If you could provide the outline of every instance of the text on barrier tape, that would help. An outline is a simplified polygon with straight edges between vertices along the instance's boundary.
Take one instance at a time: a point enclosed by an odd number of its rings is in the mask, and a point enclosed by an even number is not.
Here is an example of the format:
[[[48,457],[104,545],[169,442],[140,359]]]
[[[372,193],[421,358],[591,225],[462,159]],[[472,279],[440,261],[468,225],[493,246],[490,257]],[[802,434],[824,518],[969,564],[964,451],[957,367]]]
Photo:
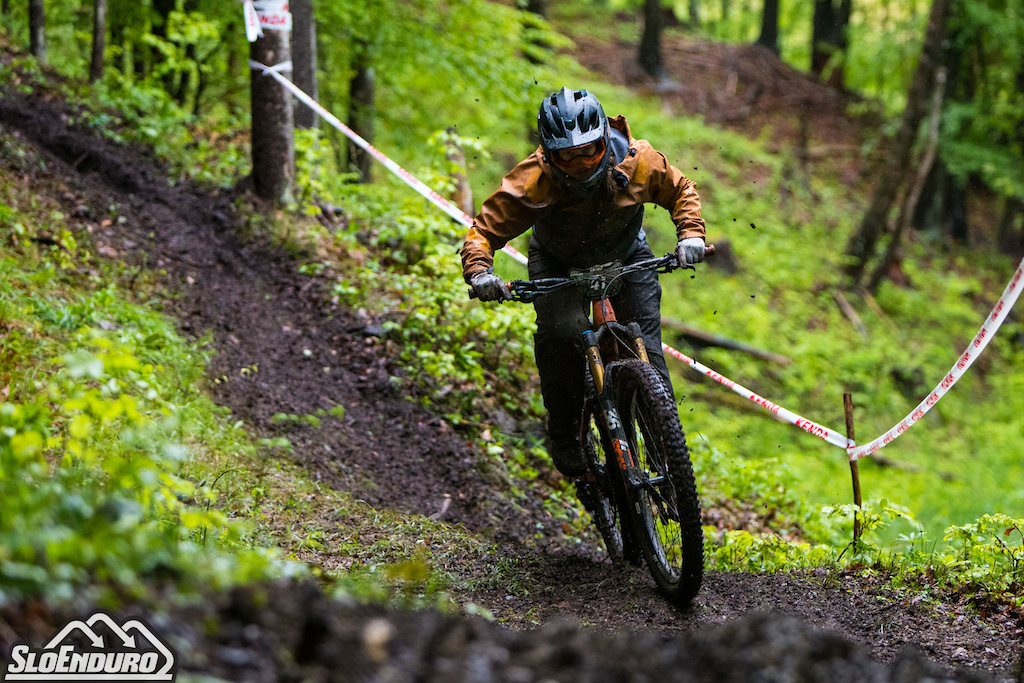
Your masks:
[[[848,454],[851,461],[870,455],[891,443],[925,415],[957,382],[982,352],[1002,324],[1024,288],[1024,258],[979,331],[951,369],[930,394],[909,414],[891,429],[872,441],[861,446],[848,448]]]
[[[702,374],[731,389],[741,396],[767,410],[786,422],[802,429],[808,433],[818,437],[831,444],[844,449],[854,445],[852,441],[837,432],[798,415],[762,397],[746,388],[714,371],[682,353],[663,343],[663,350]]]

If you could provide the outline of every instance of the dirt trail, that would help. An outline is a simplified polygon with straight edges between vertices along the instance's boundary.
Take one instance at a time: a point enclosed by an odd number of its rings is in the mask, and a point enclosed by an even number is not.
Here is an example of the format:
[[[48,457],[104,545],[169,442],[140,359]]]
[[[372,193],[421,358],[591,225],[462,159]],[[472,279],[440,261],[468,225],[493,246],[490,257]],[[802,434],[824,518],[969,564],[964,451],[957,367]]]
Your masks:
[[[392,378],[401,374],[365,334],[366,322],[327,305],[323,283],[298,274],[295,263],[271,244],[242,242],[235,234],[232,196],[183,184],[170,187],[164,171],[145,154],[67,127],[61,104],[36,98],[0,98],[0,125],[38,147],[48,170],[21,165],[28,187],[44,188],[46,174],[56,174],[73,192],[63,198],[71,216],[83,203],[101,216],[113,202],[127,222],[113,225],[102,238],[129,260],[166,270],[181,295],[172,305],[185,332],[196,335],[211,330],[217,353],[210,373],[230,379],[214,386],[214,396],[262,433],[283,433],[270,419],[277,413],[306,414],[343,404],[344,419],[326,418],[320,428],[290,428],[284,432],[295,445],[294,457],[332,486],[352,491],[373,504],[425,514],[437,512],[446,493],[454,497],[446,519],[495,536],[502,544],[502,555],[520,578],[514,589],[459,596],[483,604],[516,627],[546,623],[561,615],[609,629],[628,628],[666,634],[695,632],[757,610],[774,609],[839,632],[870,649],[880,660],[891,661],[907,643],[916,642],[945,667],[967,666],[1007,673],[1021,655],[1021,624],[990,625],[963,616],[958,623],[942,612],[896,601],[880,602],[885,592],[861,581],[824,575],[807,577],[710,574],[695,607],[685,614],[667,607],[641,569],[623,570],[579,554],[568,554],[557,541],[544,551],[524,541],[540,531],[555,542],[562,533],[534,500],[524,509],[508,503],[476,470],[477,454],[441,422],[397,393]],[[239,369],[258,364],[256,376],[242,377]],[[488,567],[466,567],[467,574],[488,572]]]

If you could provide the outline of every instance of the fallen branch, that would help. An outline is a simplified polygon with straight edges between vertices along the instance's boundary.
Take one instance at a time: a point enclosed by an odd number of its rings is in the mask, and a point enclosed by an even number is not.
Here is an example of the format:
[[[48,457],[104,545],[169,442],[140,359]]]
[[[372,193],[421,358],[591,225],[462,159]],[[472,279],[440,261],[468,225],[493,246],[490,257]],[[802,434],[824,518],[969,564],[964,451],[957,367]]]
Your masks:
[[[739,351],[772,362],[784,365],[788,365],[792,363],[791,359],[782,355],[758,349],[722,336],[705,331],[680,321],[662,317],[662,325],[676,332],[684,339],[692,344],[705,347],[716,347]]]
[[[843,313],[851,322],[861,336],[866,338],[868,336],[867,331],[860,317],[840,290],[833,290],[834,298],[839,305]]]

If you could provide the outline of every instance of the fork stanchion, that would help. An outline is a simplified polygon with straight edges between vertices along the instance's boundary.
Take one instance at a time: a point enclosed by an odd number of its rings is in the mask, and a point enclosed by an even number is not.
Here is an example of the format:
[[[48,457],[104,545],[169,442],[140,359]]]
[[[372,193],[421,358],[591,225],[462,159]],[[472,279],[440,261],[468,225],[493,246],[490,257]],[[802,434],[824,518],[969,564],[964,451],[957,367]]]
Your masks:
[[[854,502],[857,509],[854,514],[854,525],[853,530],[854,544],[855,548],[860,539],[861,531],[859,512],[862,502],[858,463],[857,460],[850,460],[850,466],[854,498]],[[855,443],[854,434],[853,409],[852,393],[844,393],[844,407],[847,437],[851,443]]]

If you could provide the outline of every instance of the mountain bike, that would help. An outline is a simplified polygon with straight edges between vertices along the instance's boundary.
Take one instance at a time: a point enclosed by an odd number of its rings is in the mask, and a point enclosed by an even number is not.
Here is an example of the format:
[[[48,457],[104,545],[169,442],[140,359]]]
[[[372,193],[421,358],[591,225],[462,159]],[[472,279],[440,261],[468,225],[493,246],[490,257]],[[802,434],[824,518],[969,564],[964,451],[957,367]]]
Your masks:
[[[694,475],[672,391],[650,363],[638,323],[618,323],[611,301],[626,274],[647,270],[665,273],[681,268],[674,253],[625,265],[618,261],[582,270],[571,270],[568,278],[547,278],[530,281],[518,280],[508,283],[513,300],[528,303],[563,288],[574,287],[592,303],[592,327],[582,333],[587,389],[580,439],[587,457],[587,474],[577,480],[577,491],[600,533],[612,561],[639,564],[641,556],[659,588],[677,605],[686,606],[696,594],[703,578],[703,538],[700,507]],[[713,254],[715,247],[708,245],[706,253]]]

